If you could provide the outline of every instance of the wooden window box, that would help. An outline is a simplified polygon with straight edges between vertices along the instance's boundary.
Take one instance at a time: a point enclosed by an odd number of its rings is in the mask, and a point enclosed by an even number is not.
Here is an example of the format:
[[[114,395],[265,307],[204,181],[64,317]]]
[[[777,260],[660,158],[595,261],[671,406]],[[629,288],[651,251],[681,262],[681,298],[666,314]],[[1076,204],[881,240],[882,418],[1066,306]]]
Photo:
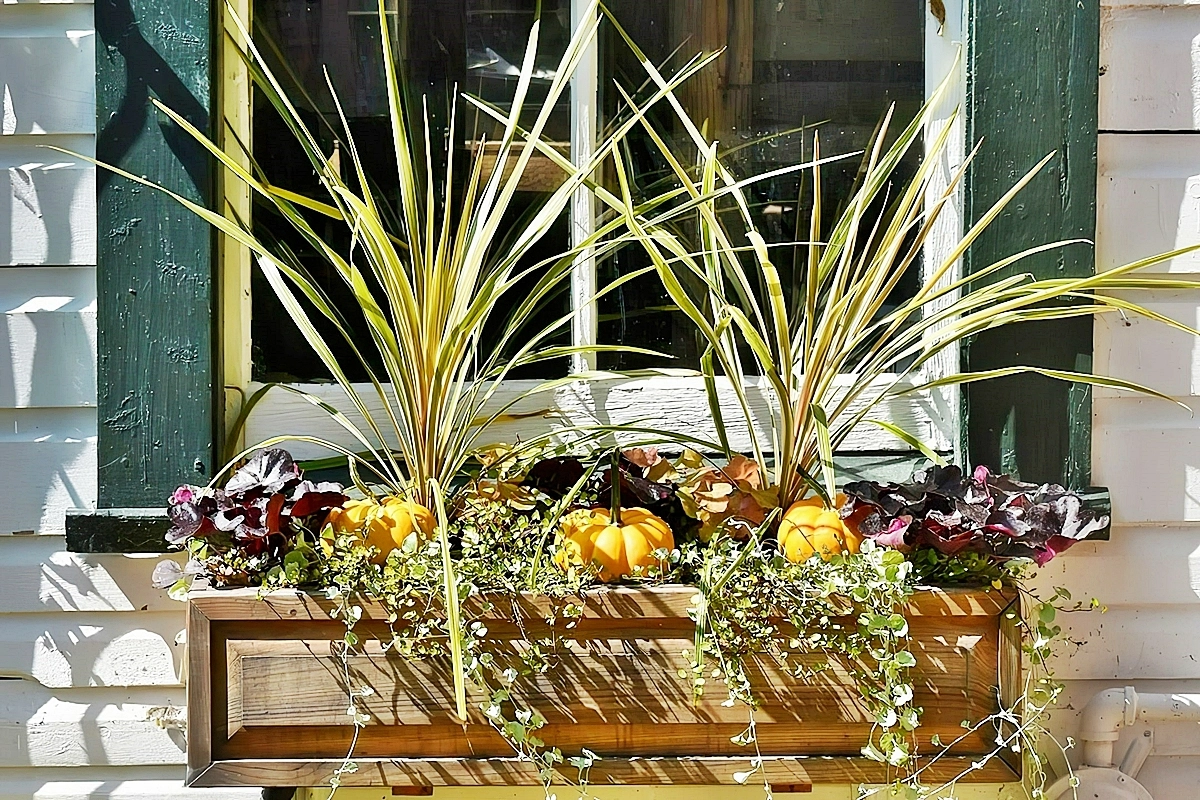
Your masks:
[[[189,600],[188,784],[192,786],[314,786],[326,784],[349,750],[353,734],[341,662],[330,646],[344,634],[344,624],[329,617],[330,602],[317,593],[275,592],[260,599],[255,589],[195,591]],[[619,588],[588,593],[583,617],[559,648],[558,662],[545,676],[515,686],[549,721],[537,735],[572,756],[585,746],[603,757],[590,769],[591,784],[727,784],[748,768],[752,750],[729,741],[748,726],[746,707],[722,707],[723,687],[716,680],[697,706],[679,672],[695,628],[686,614],[696,590],[678,585],[655,588]],[[359,769],[342,777],[343,786],[538,785],[537,775],[487,723],[478,708],[483,696],[469,698],[472,718],[465,726],[452,720],[453,692],[448,660],[407,661],[391,653],[383,656],[372,632],[388,638],[380,607],[367,607],[357,629],[367,653],[349,658],[355,681],[375,689],[359,703],[372,719],[360,732],[353,757]],[[932,734],[949,743],[963,734],[962,721],[978,722],[1019,696],[1021,658],[1011,593],[957,589],[919,591],[906,609],[913,638],[915,703],[923,708],[919,752],[933,754]],[[802,792],[812,785],[888,781],[889,768],[859,755],[873,725],[850,678],[834,667],[809,684],[781,674],[769,659],[752,665],[752,679],[762,704],[755,717],[768,783]],[[490,638],[521,641],[548,635],[546,597],[499,597],[486,623]],[[995,730],[986,726],[961,742],[923,776],[926,784],[952,778],[995,747]],[[1019,757],[1010,753],[968,773],[965,779],[979,783],[1019,780]],[[516,607],[523,621],[519,627],[504,610]]]

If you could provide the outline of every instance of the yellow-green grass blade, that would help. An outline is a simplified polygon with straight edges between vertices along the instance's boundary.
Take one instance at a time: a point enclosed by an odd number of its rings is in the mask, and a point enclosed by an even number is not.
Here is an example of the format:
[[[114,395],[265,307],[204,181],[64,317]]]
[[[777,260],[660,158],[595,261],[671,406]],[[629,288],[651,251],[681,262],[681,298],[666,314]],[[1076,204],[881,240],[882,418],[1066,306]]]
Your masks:
[[[922,440],[899,426],[887,421],[878,419],[868,419],[864,422],[872,424],[886,431],[913,449],[918,451],[935,464],[939,466],[945,466],[947,462],[939,453]]]

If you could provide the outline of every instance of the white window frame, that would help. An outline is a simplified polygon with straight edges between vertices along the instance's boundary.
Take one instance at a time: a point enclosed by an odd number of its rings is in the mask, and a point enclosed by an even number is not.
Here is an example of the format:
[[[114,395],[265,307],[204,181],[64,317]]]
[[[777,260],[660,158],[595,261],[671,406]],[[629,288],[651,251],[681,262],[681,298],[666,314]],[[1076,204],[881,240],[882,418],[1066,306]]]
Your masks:
[[[551,427],[630,423],[673,430],[715,440],[715,431],[701,377],[666,377],[580,381],[519,401],[507,421],[494,425],[479,443],[512,442],[544,434]],[[928,195],[936,199],[965,155],[965,125],[960,113],[965,97],[965,72],[962,56],[965,0],[945,0],[946,18],[942,24],[926,11],[925,44],[925,79],[927,96],[950,74],[951,86],[924,138],[928,143],[947,123],[955,126]],[[223,298],[235,306],[225,314],[227,397],[227,419],[234,419],[239,402],[263,386],[249,380],[249,260],[226,250],[223,266],[227,289]],[[301,433],[355,447],[347,432],[325,413],[294,393],[272,390],[253,410],[242,433],[242,446],[280,435]],[[884,400],[874,417],[889,421],[944,452],[956,448],[960,419],[957,390],[945,388]],[[587,162],[595,143],[598,115],[598,46],[593,44],[572,81],[571,153],[576,163]],[[580,310],[571,323],[572,343],[583,346],[597,342],[597,315],[594,303],[587,303],[597,289],[595,259],[585,252],[574,265],[570,286],[571,303]],[[946,257],[962,234],[962,190],[944,210],[926,246],[926,270]],[[249,140],[249,124],[243,109],[249,108],[249,82],[231,83],[230,74],[241,67],[236,56],[224,62],[226,124]],[[855,430],[840,449],[842,453],[898,453],[910,450],[904,443],[877,426],[865,424]],[[582,188],[571,201],[571,244],[582,243],[594,229],[594,197]],[[759,379],[747,380],[759,441],[770,443],[768,400]],[[360,422],[339,386],[328,383],[303,383],[295,386],[344,411],[353,421]],[[958,349],[950,349],[908,379],[913,386],[958,370]],[[725,418],[732,448],[750,451],[749,431],[738,425],[739,413]],[[538,380],[508,381],[493,401],[497,406],[540,384]],[[303,442],[293,442],[288,447],[299,460],[329,457],[328,450]],[[573,356],[569,367],[574,374],[595,368],[594,355]],[[383,411],[370,384],[360,385],[360,395],[372,411]],[[577,23],[587,4],[585,0],[572,0],[572,22]],[[736,408],[732,387],[719,388],[725,407]],[[248,197],[226,195],[226,203],[248,206]],[[944,280],[948,282],[958,276],[957,266]],[[225,183],[236,192],[234,181]]]

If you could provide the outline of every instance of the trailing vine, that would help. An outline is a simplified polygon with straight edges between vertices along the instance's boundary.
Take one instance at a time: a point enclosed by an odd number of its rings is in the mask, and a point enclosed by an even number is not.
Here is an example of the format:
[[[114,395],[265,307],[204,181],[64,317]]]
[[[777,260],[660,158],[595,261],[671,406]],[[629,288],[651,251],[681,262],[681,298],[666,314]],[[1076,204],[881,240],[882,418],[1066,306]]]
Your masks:
[[[747,784],[760,774],[770,794],[755,717],[763,668],[805,683],[832,669],[851,678],[873,723],[861,754],[886,766],[893,779],[886,787],[863,789],[862,796],[940,797],[954,785],[925,786],[922,779],[959,740],[995,729],[993,750],[969,766],[961,777],[1010,751],[1024,756],[1035,788],[1047,775],[1036,744],[1046,738],[1045,716],[1063,691],[1048,670],[1048,659],[1061,634],[1057,613],[1082,609],[1061,588],[1045,603],[1022,588],[1022,580],[1042,557],[1095,528],[1095,522],[1069,493],[950,471],[933,472],[914,484],[849,484],[841,515],[865,534],[836,551],[793,560],[771,536],[782,512],[748,482],[746,465],[732,465],[748,484],[719,487],[705,465],[684,474],[686,457],[668,466],[637,451],[601,472],[553,456],[514,473],[480,473],[453,493],[447,536],[453,554],[461,619],[457,629],[445,611],[445,542],[422,531],[409,510],[368,498],[351,502],[338,486],[306,482],[290,460],[268,452],[239,471],[224,490],[183,488],[173,500],[174,538],[193,558],[186,571],[167,561],[158,580],[180,593],[198,573],[218,583],[256,583],[261,590],[318,585],[346,630],[332,650],[340,664],[352,734],[348,754],[329,779],[335,789],[358,768],[353,757],[361,729],[372,721],[364,701],[375,689],[357,683],[350,662],[373,638],[384,653],[409,661],[446,658],[457,641],[477,712],[536,773],[549,798],[562,783],[584,790],[601,755],[586,748],[566,753],[543,737],[547,718],[523,686],[552,671],[572,643],[590,638],[577,627],[593,594],[604,591],[605,565],[563,556],[571,508],[591,508],[622,493],[672,519],[680,540],[653,552],[621,578],[642,586],[685,585],[695,590],[688,607],[695,635],[680,657],[679,678],[697,702],[717,692],[722,706],[745,708],[747,726],[731,740],[746,749],[748,769],[735,771],[734,781]],[[917,752],[922,709],[915,703],[912,670],[917,664],[904,608],[918,588],[934,582],[992,587],[1022,595],[1024,618],[1011,611],[1029,664],[1019,702],[981,720],[966,721],[956,741],[931,740],[935,753]],[[255,520],[257,508],[290,519],[287,529],[260,535],[220,535],[231,519]],[[721,516],[714,498],[745,492],[762,511]],[[708,503],[708,521],[683,512],[681,496],[690,485],[692,509]],[[390,525],[395,545],[383,552],[371,525]],[[1004,492],[1005,503],[984,513],[976,507],[995,502],[994,492]],[[501,619],[516,635],[488,631]],[[387,624],[364,634],[363,618]],[[531,606],[520,601],[522,595],[548,599]],[[536,606],[543,618],[525,617]]]

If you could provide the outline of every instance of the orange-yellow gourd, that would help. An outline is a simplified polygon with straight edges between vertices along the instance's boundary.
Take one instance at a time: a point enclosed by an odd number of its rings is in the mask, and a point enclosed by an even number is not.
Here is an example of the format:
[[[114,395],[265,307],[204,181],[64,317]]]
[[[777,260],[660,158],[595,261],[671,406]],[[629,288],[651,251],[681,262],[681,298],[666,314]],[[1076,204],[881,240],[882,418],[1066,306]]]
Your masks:
[[[844,552],[857,553],[862,539],[855,526],[841,519],[837,511],[826,507],[818,496],[793,503],[785,513],[778,530],[778,542],[787,559],[794,563],[803,562],[815,554],[827,561],[833,556]],[[845,500],[839,495],[837,502],[841,504]]]
[[[635,570],[643,570],[654,565],[653,553],[659,549],[674,549],[672,531],[665,521],[645,509],[639,508],[623,509],[620,514],[620,525],[613,524],[610,510],[601,508],[574,512],[563,518],[560,531],[560,548],[554,560],[564,570],[571,566],[583,566],[595,562],[599,567],[599,577],[608,583],[634,575]]]
[[[365,545],[373,546],[377,552],[371,559],[373,563],[382,564],[393,550],[399,548],[415,530],[420,540],[431,537],[436,526],[432,512],[419,504],[393,496],[379,503],[373,500],[350,500],[341,508],[332,510],[327,520],[337,534],[354,534],[360,537]]]

